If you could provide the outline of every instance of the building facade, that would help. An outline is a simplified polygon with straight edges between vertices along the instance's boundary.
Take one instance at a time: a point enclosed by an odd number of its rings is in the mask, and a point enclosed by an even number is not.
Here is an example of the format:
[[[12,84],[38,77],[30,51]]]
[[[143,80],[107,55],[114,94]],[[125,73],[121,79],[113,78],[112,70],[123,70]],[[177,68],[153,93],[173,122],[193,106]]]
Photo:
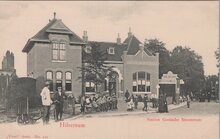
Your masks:
[[[82,58],[81,54],[83,42],[81,38],[77,36],[77,35],[64,25],[62,21],[54,16],[54,19],[50,20],[48,24],[34,36],[30,39],[28,41],[22,51],[27,53],[27,76],[32,77],[36,79],[41,76],[44,77],[44,81],[51,81],[51,86],[50,88],[52,92],[56,91],[58,86],[62,86],[67,93],[71,93],[73,92],[78,95],[81,93],[81,83],[77,80],[81,73],[77,68],[82,66],[81,58]]]
[[[164,73],[161,79],[159,79],[160,88],[161,92],[166,93],[168,104],[177,104],[179,103],[179,99],[180,95],[183,95],[183,91],[182,93],[184,86],[183,87],[184,83],[184,81],[183,80],[179,78],[177,74],[174,74],[170,71],[168,71],[165,75]]]
[[[87,33],[85,30],[82,39],[67,27],[65,26],[63,22],[54,15],[54,19],[50,20],[48,24],[33,37],[29,39],[22,51],[27,53],[27,76],[32,77],[37,79],[40,75],[46,80],[51,81],[51,91],[56,91],[57,86],[62,86],[66,92],[73,93],[74,96],[79,96],[82,92],[82,88],[85,88],[86,93],[93,93],[96,91],[93,83],[87,82],[82,87],[82,83],[78,79],[81,75],[81,71],[79,70],[86,58],[81,53],[90,53],[91,46],[90,46],[93,41],[89,41]],[[119,35],[115,42],[97,42],[100,46],[102,50],[106,52],[107,56],[107,60],[105,62],[114,67],[114,78],[106,79],[105,85],[101,91],[111,92],[112,91],[116,92],[118,95],[126,90],[132,93],[137,93],[146,94],[157,93],[157,87],[159,83],[159,54],[154,55],[144,47],[142,43],[134,36],[130,30],[127,37],[122,43]]]

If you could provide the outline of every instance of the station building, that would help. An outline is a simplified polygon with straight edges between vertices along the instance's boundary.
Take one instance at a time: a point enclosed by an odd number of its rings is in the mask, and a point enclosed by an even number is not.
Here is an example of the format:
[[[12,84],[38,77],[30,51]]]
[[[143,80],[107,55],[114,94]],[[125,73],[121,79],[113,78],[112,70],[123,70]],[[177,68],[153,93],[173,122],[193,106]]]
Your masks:
[[[85,87],[86,93],[93,93],[96,91],[93,83],[88,82],[87,81],[83,87],[81,82],[77,78],[82,75],[79,69],[84,64],[83,61],[87,57],[83,57],[82,52],[90,53],[91,46],[90,45],[94,40],[90,41],[85,30],[81,38],[66,26],[61,19],[57,19],[54,14],[54,18],[43,28],[35,35],[28,40],[22,51],[22,52],[27,53],[27,76],[37,79],[37,78],[42,77],[46,81],[51,81],[51,90],[52,92],[56,91],[58,86],[62,86],[67,93],[71,93],[75,96],[78,96],[82,94],[82,88]],[[107,55],[107,59],[105,62],[114,67],[115,75],[113,79],[107,79],[103,91],[108,92],[114,90],[118,96],[127,90],[131,93],[138,94],[147,94],[158,93],[159,77],[159,54],[152,54],[149,50],[144,47],[143,43],[140,42],[136,36],[132,34],[131,30],[129,28],[128,36],[122,42],[119,34],[115,42],[98,42],[103,51],[105,51]]]

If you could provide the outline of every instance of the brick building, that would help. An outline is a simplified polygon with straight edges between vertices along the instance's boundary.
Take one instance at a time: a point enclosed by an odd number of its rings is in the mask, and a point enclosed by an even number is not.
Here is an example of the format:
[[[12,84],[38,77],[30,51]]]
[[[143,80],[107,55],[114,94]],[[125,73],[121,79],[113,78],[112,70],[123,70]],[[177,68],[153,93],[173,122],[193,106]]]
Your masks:
[[[27,73],[29,77],[37,78],[42,75],[47,80],[52,81],[51,87],[54,92],[58,86],[63,86],[67,92],[72,93],[76,96],[79,96],[82,92],[82,83],[77,79],[81,74],[79,67],[81,67],[83,63],[82,61],[87,57],[82,57],[82,52],[90,53],[91,48],[90,44],[94,41],[89,41],[87,33],[85,30],[82,39],[67,27],[66,27],[64,23],[54,15],[54,17],[47,25],[28,41],[22,51],[27,53]],[[105,87],[101,90],[108,92],[113,89],[118,94],[127,90],[134,93],[156,93],[159,82],[159,54],[154,55],[144,47],[142,43],[132,34],[130,29],[127,37],[122,43],[119,35],[115,42],[98,42],[103,50],[107,52],[107,59],[105,62],[110,65],[114,66],[115,78],[111,79],[106,79]],[[94,93],[95,88],[93,83],[86,82],[85,87],[86,93]]]

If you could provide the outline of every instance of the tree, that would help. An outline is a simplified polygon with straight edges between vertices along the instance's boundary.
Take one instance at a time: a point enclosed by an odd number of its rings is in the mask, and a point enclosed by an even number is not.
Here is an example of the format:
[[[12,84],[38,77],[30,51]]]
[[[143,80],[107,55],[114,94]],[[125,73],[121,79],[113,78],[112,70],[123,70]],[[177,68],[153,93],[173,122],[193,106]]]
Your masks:
[[[215,75],[210,75],[206,77],[205,85],[206,89],[206,91],[213,92],[213,89],[217,88],[216,87],[217,82],[218,84],[218,77]]]
[[[218,69],[219,67],[220,60],[219,56],[220,58],[219,51],[219,47],[218,50],[215,51],[215,55],[218,63],[217,64]]]
[[[105,63],[106,59],[107,61],[107,56],[106,51],[102,50],[100,44],[96,42],[92,42],[90,45],[91,49],[91,52],[89,53],[85,53],[87,52],[83,51],[83,65],[80,69],[82,73],[82,76],[78,78],[81,79],[83,83],[88,82],[92,82],[95,84],[96,90],[96,91],[98,90],[98,86],[103,84],[104,83],[106,78],[111,76],[111,74],[110,74],[113,70],[112,71],[113,66],[110,66]]]
[[[153,53],[153,54],[158,53],[159,53],[159,78],[161,78],[163,74],[167,73],[170,69],[171,71],[170,58],[170,53],[165,47],[165,43],[164,43],[158,39],[151,39],[147,40],[146,38],[145,43],[145,47]]]
[[[171,54],[171,63],[172,71],[177,74],[178,74],[179,77],[184,80],[185,84],[185,88],[187,92],[196,92],[200,90],[202,88],[204,88],[204,70],[202,61],[202,57],[189,48],[180,46],[178,46],[174,48]]]

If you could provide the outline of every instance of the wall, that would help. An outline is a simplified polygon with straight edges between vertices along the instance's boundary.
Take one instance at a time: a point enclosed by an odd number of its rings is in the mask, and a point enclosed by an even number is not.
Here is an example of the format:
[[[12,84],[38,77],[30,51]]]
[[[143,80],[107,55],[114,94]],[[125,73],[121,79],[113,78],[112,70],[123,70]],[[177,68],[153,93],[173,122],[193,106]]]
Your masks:
[[[53,35],[49,37],[51,38],[49,39],[55,39],[62,40],[60,39],[66,40],[66,60],[64,61],[53,61],[52,58],[52,43],[48,44],[49,43],[35,43],[34,46],[28,54],[27,67],[28,73],[33,72],[33,78],[37,78],[41,76],[47,77],[46,76],[46,71],[52,71],[53,73],[53,80],[55,83],[55,75],[56,71],[61,71],[63,74],[63,88],[65,85],[65,72],[70,71],[72,72],[72,90],[73,94],[77,96],[81,94],[81,83],[77,80],[81,73],[80,72],[78,68],[79,67],[81,67],[81,46],[71,45],[69,45],[68,35]]]
[[[143,51],[138,51],[136,55],[127,55],[127,54],[126,50],[123,55],[124,69],[123,68],[124,78],[124,87],[125,91],[127,88],[129,92],[132,92],[133,80],[133,73],[140,71],[144,71],[150,73],[151,91],[152,93],[156,93],[156,87],[159,83],[159,57],[158,53],[156,56],[149,56]]]

